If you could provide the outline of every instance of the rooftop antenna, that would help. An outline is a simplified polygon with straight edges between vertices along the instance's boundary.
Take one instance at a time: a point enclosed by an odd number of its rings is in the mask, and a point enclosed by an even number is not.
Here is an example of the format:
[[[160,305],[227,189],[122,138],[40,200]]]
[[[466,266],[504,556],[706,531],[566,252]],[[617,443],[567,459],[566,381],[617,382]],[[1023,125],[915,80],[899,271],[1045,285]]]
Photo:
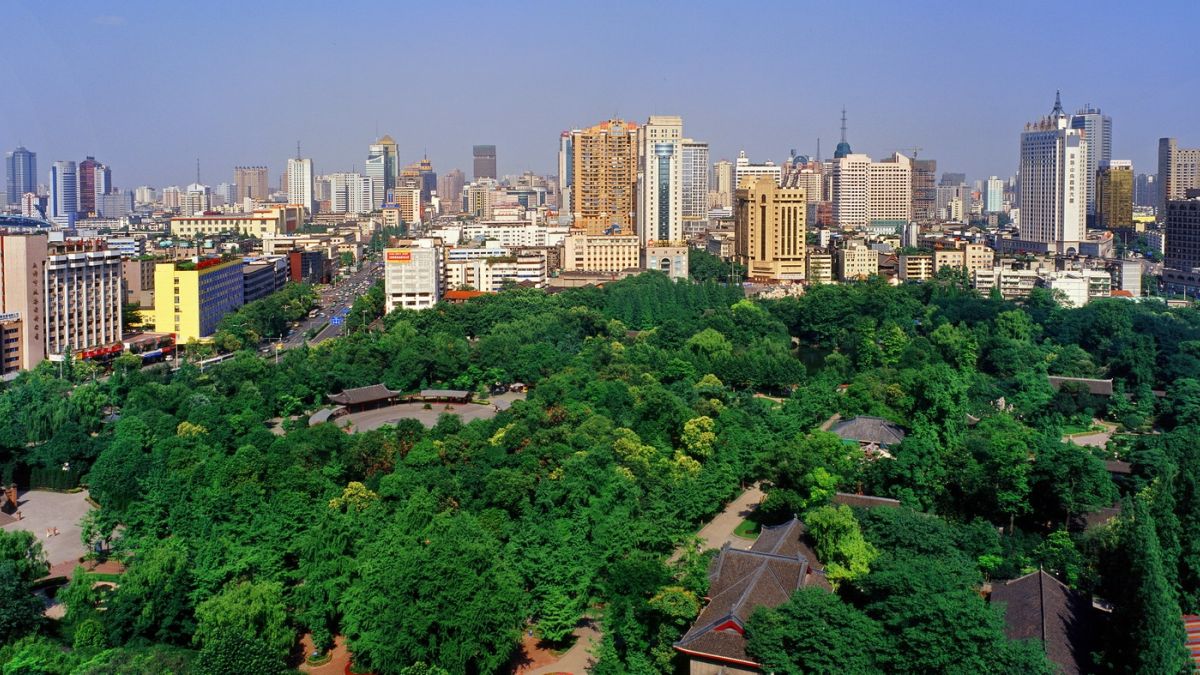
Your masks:
[[[846,132],[847,128],[846,123],[846,109],[843,105],[841,119],[841,137],[840,139],[842,143],[846,143]]]
[[[200,162],[200,158],[196,158],[196,183],[199,184],[201,183]]]
[[[816,147],[816,159],[819,164],[822,160],[821,158],[820,139],[818,136]]]
[[[1060,90],[1056,90],[1056,95],[1054,107],[1051,112],[1051,117],[1066,116],[1064,111],[1061,103]]]
[[[300,142],[298,139],[297,144],[297,152],[296,159],[298,160],[302,159]]]

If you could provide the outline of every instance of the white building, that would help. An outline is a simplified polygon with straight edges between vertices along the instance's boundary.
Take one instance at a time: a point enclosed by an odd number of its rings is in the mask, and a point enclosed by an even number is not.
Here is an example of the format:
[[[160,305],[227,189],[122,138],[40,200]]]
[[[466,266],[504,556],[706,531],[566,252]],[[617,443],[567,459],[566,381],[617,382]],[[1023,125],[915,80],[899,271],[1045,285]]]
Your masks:
[[[1111,276],[1106,270],[1084,269],[1076,271],[1062,271],[1049,273],[1042,278],[1043,285],[1052,291],[1060,291],[1065,296],[1061,299],[1064,306],[1071,307],[1084,307],[1091,299],[1106,298],[1111,296]]]
[[[302,205],[309,210],[310,214],[314,212],[313,185],[313,168],[311,159],[289,158],[287,164],[287,187],[289,203]]]
[[[1083,131],[1088,150],[1086,162],[1086,215],[1096,215],[1096,183],[1098,170],[1102,163],[1112,160],[1112,118],[1102,114],[1100,109],[1088,105],[1071,117],[1070,128]]]
[[[1082,130],[1070,128],[1069,119],[1062,109],[1060,101],[1056,98],[1056,104],[1050,115],[1042,120],[1028,124],[1021,136],[1019,187],[1019,207],[1021,211],[1020,239],[1023,247],[1037,251],[1071,255],[1078,252],[1080,241],[1084,238],[1086,218],[1088,144]]]
[[[389,248],[384,251],[384,273],[385,311],[389,313],[398,308],[420,310],[432,307],[439,301],[442,291],[440,263],[441,252],[431,239],[423,239],[406,248]]]
[[[183,213],[189,215],[201,214],[212,209],[212,200],[211,189],[209,186],[196,183],[188,186],[185,192],[182,194],[180,208]]]
[[[121,252],[113,250],[88,250],[51,255],[46,259],[44,284],[46,303],[46,353],[50,359],[61,358],[70,351],[119,342],[122,334],[121,315],[124,297]]]
[[[779,186],[782,178],[782,168],[769,161],[764,164],[751,164],[744,151],[740,151],[734,166],[734,182],[730,196],[730,204],[732,206],[733,194],[742,184],[743,179],[748,176],[767,175],[771,176]],[[718,167],[718,190],[722,188],[720,184],[721,180],[720,167]]]
[[[835,223],[842,226],[859,227],[882,221],[906,223],[912,220],[912,194],[911,161],[906,156],[896,153],[886,161],[874,162],[868,155],[852,153],[834,161],[832,175],[833,218]]]
[[[1004,182],[995,176],[990,176],[986,182],[984,193],[984,211],[988,213],[997,213],[1003,211]]]
[[[707,222],[709,190],[709,144],[685,138],[682,142],[682,212],[683,228],[685,232],[689,230],[689,222]]]
[[[373,180],[358,173],[346,172],[329,174],[328,178],[330,187],[330,207],[332,213],[368,213],[374,210],[376,202]]]
[[[472,221],[464,224],[461,229],[461,237],[471,240],[483,240],[496,241],[501,247],[532,247],[557,246],[563,243],[569,233],[569,228],[565,226],[547,226],[526,221],[510,222],[484,221]]]
[[[78,208],[78,188],[76,163],[72,161],[55,161],[51,167],[49,175],[49,182],[50,190],[48,216],[50,220],[63,227],[73,227],[77,216]]]
[[[710,201],[710,208],[719,208],[732,209],[734,194],[737,188],[734,164],[726,160],[720,160],[713,165],[713,197]]]
[[[517,255],[509,255],[506,251],[504,255],[453,260],[448,257],[445,264],[444,279],[444,288],[449,289],[469,288],[486,292],[499,292],[507,283],[527,283],[539,288],[545,287],[547,283],[547,264],[545,255],[541,253],[532,253]]]
[[[646,124],[641,128],[639,136],[637,197],[636,217],[639,240],[644,248],[652,242],[677,242],[682,240],[683,174],[683,158],[682,153],[683,125],[682,118],[677,116],[651,116]]]

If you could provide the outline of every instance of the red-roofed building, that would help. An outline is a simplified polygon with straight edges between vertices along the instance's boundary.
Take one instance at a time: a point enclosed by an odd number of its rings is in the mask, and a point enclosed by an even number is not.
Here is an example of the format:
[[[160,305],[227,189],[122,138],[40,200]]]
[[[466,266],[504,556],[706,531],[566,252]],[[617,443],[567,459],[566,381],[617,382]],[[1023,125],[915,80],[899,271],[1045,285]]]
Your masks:
[[[462,304],[472,299],[490,294],[482,291],[464,290],[451,290],[445,292],[441,299],[451,304]]]

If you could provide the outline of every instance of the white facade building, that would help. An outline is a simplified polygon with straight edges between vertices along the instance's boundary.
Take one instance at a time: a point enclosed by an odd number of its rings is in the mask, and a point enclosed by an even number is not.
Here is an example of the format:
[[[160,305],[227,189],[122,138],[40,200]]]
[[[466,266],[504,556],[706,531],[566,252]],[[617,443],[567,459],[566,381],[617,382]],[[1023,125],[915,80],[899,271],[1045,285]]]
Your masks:
[[[77,170],[75,161],[55,161],[51,167],[49,178],[50,190],[48,216],[50,220],[63,227],[73,227],[77,216],[78,208],[78,195]]]
[[[1087,143],[1088,153],[1086,163],[1086,215],[1096,215],[1096,187],[1097,173],[1101,164],[1112,159],[1112,118],[1102,114],[1101,110],[1088,105],[1072,116],[1070,125],[1072,129],[1082,130],[1084,139]]]
[[[397,308],[419,310],[433,307],[442,295],[440,250],[431,239],[419,240],[412,247],[384,249],[384,274],[385,310],[388,314]]]
[[[734,183],[731,190],[735,192],[742,184],[743,178],[760,175],[768,175],[774,178],[778,186],[781,182],[782,176],[782,167],[769,162],[762,164],[751,164],[744,151],[740,151],[734,166]],[[733,192],[730,193],[730,204],[732,205]],[[718,182],[720,182],[720,174],[718,174]]]
[[[288,158],[287,167],[287,176],[288,198],[289,203],[301,205],[308,209],[310,214],[314,212],[313,185],[313,168],[311,159]]]
[[[676,116],[651,116],[646,124],[641,128],[639,136],[637,196],[637,230],[642,247],[657,241],[677,242],[682,240],[683,173],[683,118]]]
[[[1021,214],[1020,239],[1025,246],[1039,251],[1070,255],[1078,252],[1080,241],[1084,238],[1086,222],[1088,147],[1083,130],[1070,128],[1069,120],[1058,100],[1050,116],[1027,125],[1021,137],[1019,188],[1019,206]]]
[[[840,226],[861,227],[881,221],[906,223],[912,220],[912,172],[910,159],[898,153],[881,162],[874,162],[868,155],[851,153],[834,161],[832,175],[833,221]]]
[[[332,173],[328,177],[330,188],[330,207],[332,213],[368,213],[374,210],[376,203],[373,180],[358,173]]]
[[[1003,211],[1004,182],[993,175],[986,181],[984,193],[984,211],[988,213],[997,213]]]
[[[682,143],[682,216],[685,232],[688,228],[687,221],[706,221],[708,215],[709,181],[709,143],[685,139]]]

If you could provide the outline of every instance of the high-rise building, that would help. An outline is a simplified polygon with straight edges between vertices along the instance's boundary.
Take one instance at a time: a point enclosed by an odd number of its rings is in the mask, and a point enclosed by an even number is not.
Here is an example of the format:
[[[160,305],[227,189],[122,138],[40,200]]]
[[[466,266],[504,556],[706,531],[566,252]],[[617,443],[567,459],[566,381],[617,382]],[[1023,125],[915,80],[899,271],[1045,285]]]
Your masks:
[[[715,206],[719,208],[732,208],[734,195],[737,188],[734,164],[726,160],[720,160],[713,165],[713,180],[716,196]]]
[[[94,170],[94,187],[93,194],[97,205],[101,197],[114,191],[111,169],[106,164],[98,164]]]
[[[948,172],[944,172],[939,182],[939,186],[958,186],[966,184],[966,173]]]
[[[735,221],[735,255],[738,261],[746,266],[751,279],[770,281],[800,281],[805,279],[807,234],[806,230],[807,200],[804,190],[799,188],[780,188],[770,175],[760,175],[747,179],[738,186],[734,211]]]
[[[1109,160],[1101,163],[1096,182],[1096,223],[1098,227],[1109,229],[1128,228],[1133,227],[1133,191],[1134,183],[1132,162],[1128,160]]]
[[[36,153],[30,151],[21,145],[6,154],[6,183],[7,187],[6,196],[8,205],[14,205],[20,203],[22,195],[37,192],[37,170]]]
[[[1079,252],[1079,242],[1084,239],[1086,225],[1087,145],[1083,130],[1071,128],[1068,117],[1063,111],[1058,95],[1049,117],[1027,124],[1021,135],[1019,175],[1020,240],[1023,248],[1044,252],[1071,255]]]
[[[150,186],[140,186],[135,189],[135,201],[139,204],[151,204],[158,201],[158,191],[154,188]]]
[[[365,169],[366,176],[373,182],[373,192],[377,208],[383,204],[387,197],[388,191],[396,187],[396,182],[398,175],[398,150],[396,142],[390,135],[385,135],[369,146]]]
[[[1135,205],[1141,207],[1148,207],[1152,208],[1156,206],[1158,202],[1158,189],[1157,174],[1138,174],[1135,179],[1134,198]]]
[[[119,192],[120,191],[99,195],[97,198],[96,211],[99,216],[105,218],[120,218],[127,217],[133,210],[133,193],[129,191]]]
[[[431,202],[433,194],[437,191],[438,177],[437,173],[433,170],[432,163],[427,157],[423,157],[416,165],[420,181],[421,193],[421,200],[423,204],[427,204]]]
[[[179,210],[183,202],[183,192],[176,186],[169,186],[162,189],[161,193],[163,208],[170,210]]]
[[[197,183],[188,185],[182,196],[182,201],[179,209],[185,214],[191,215],[200,214],[204,214],[212,209],[212,192],[210,186]]]
[[[746,178],[761,175],[768,175],[775,179],[777,186],[782,180],[782,167],[777,165],[770,161],[763,164],[752,164],[744,151],[740,151],[734,167],[734,190],[740,187]]]
[[[269,169],[264,166],[237,166],[234,171],[234,183],[236,187],[235,197],[232,201],[240,202],[248,198],[257,201],[266,201],[270,194],[268,182]]]
[[[357,173],[346,173],[340,172],[327,175],[330,192],[329,199],[331,213],[368,213],[375,209],[374,185],[372,180]]]
[[[244,304],[244,263],[241,258],[224,262],[221,258],[203,258],[191,261],[176,261],[160,263],[155,268],[155,332],[174,333],[179,344],[213,335],[222,317]]]
[[[995,176],[990,176],[986,182],[983,197],[984,205],[983,203],[984,211],[988,213],[1000,213],[1003,209],[1004,185],[1003,181]]]
[[[936,217],[936,160],[923,160],[915,159],[915,154],[911,163],[912,173],[912,216],[917,222],[926,223],[934,221]]]
[[[1175,138],[1163,138],[1159,140],[1157,181],[1159,186],[1158,211],[1160,223],[1165,216],[1166,202],[1185,198],[1188,190],[1200,188],[1200,148],[1185,149],[1178,147]]]
[[[579,133],[579,129],[574,131],[563,131],[560,135],[558,158],[558,173],[560,197],[559,204],[560,217],[564,216],[569,219],[574,210],[572,200],[572,189],[574,182],[574,134]]]
[[[52,166],[49,176],[50,192],[50,219],[59,225],[66,227],[73,227],[79,210],[77,172],[76,162],[72,161],[55,161]]]
[[[439,177],[437,191],[440,198],[443,210],[449,213],[457,213],[462,211],[462,204],[463,190],[465,183],[465,175],[461,170],[455,169]]]
[[[1167,268],[1189,272],[1200,267],[1200,197],[1182,200],[1169,200],[1166,205],[1164,216],[1165,242],[1164,263]]]
[[[911,160],[898,152],[886,160],[875,162],[867,155],[851,153],[834,161],[832,175],[833,219],[839,226],[860,227],[875,223],[906,224],[912,220],[912,191]]]
[[[1071,128],[1083,131],[1087,147],[1086,169],[1087,173],[1086,195],[1087,203],[1087,215],[1093,219],[1096,213],[1096,178],[1100,165],[1112,159],[1111,145],[1112,141],[1112,118],[1102,114],[1099,108],[1091,108],[1090,103],[1071,117]]]
[[[497,179],[496,145],[475,145],[473,148],[473,157],[474,179],[486,178]]]
[[[841,118],[840,140],[835,149],[834,160],[841,159],[847,157],[853,153],[850,145],[847,140],[846,110],[843,106]]]
[[[95,211],[96,177],[96,169],[102,165],[91,156],[87,156],[84,160],[77,165],[77,211],[81,216],[85,216]]]
[[[682,139],[682,211],[683,229],[686,234],[691,230],[689,224],[706,222],[708,213],[709,173],[709,143],[695,141],[691,139]]]
[[[315,208],[313,188],[313,168],[311,159],[290,158],[287,163],[288,201],[292,204],[299,204],[309,209],[310,214],[315,212]]]
[[[430,240],[418,240],[415,245],[407,248],[390,248],[384,250],[384,278],[385,312],[389,313],[396,309],[422,310],[432,307],[438,302],[442,294],[440,264],[441,250]]]
[[[677,116],[651,116],[648,121],[640,130],[639,139],[638,201],[636,209],[638,234],[643,247],[653,242],[674,242],[682,240],[682,153],[683,125],[682,118]]]
[[[635,123],[612,119],[589,128],[573,132],[572,144],[574,161],[572,195],[573,227],[585,229],[589,234],[635,234],[638,157],[638,128]]]

